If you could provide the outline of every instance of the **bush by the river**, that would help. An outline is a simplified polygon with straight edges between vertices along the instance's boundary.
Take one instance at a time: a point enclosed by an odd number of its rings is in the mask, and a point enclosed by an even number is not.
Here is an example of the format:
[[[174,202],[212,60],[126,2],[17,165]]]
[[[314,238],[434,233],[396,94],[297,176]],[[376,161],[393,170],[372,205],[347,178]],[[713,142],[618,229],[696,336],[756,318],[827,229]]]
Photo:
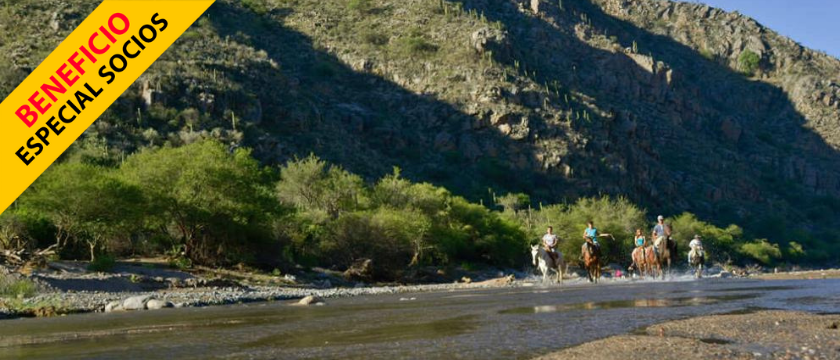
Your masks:
[[[572,203],[532,204],[527,194],[493,195],[490,203],[476,203],[429,183],[414,182],[402,177],[399,170],[371,182],[314,156],[293,160],[276,169],[262,167],[245,148],[231,148],[209,139],[178,147],[146,148],[126,158],[117,158],[93,146],[78,146],[42,175],[9,210],[0,215],[0,248],[41,248],[58,243],[62,258],[91,259],[97,270],[108,270],[114,256],[165,255],[175,264],[233,265],[243,263],[270,269],[304,265],[344,270],[361,259],[373,259],[376,278],[397,279],[407,270],[421,265],[522,267],[528,263],[527,245],[537,243],[548,225],[553,226],[560,239],[560,249],[572,260],[578,256],[586,221],[592,220],[601,233],[613,236],[600,239],[608,262],[627,264],[636,228],[649,236],[656,213],[646,211],[625,198],[582,198]],[[782,241],[755,240],[735,224],[720,227],[686,212],[668,218],[682,259],[694,234],[702,236],[712,261],[770,264],[826,258],[819,241],[804,235]]]

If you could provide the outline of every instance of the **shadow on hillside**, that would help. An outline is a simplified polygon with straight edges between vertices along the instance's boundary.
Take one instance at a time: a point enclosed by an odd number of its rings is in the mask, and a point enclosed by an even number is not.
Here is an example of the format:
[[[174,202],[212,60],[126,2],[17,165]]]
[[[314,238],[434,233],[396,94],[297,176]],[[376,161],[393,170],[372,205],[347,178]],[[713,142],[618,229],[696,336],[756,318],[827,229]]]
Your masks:
[[[782,90],[764,82],[752,81],[722,65],[707,59],[694,50],[668,37],[652,33],[603,12],[601,8],[586,0],[565,0],[563,10],[554,2],[542,2],[540,18],[519,10],[510,1],[464,0],[466,7],[504,24],[509,34],[512,57],[497,57],[498,61],[512,65],[516,61],[540,70],[532,80],[539,84],[559,82],[563,86],[592,98],[599,108],[608,110],[613,116],[596,118],[591,124],[576,127],[590,137],[590,146],[578,154],[579,162],[591,164],[589,171],[601,186],[589,190],[622,194],[657,211],[693,211],[705,216],[713,223],[736,221],[743,224],[751,216],[779,211],[777,202],[787,202],[788,210],[802,210],[802,201],[817,193],[840,194],[837,174],[839,155],[820,136],[804,126],[806,120],[796,109]],[[622,51],[610,51],[594,47],[578,38],[575,31],[586,32],[585,27],[575,28],[580,22],[590,22],[593,36],[604,34],[614,37],[626,49],[637,43],[639,53],[665,62],[672,70],[673,79],[668,84],[665,74],[651,74]],[[612,171],[602,162],[610,154],[621,154],[626,160],[623,171]],[[808,173],[822,170],[821,176]]]
[[[692,211],[717,224],[746,221],[781,210],[804,210],[797,206],[815,192],[808,189],[811,169],[837,169],[838,154],[817,135],[804,127],[805,121],[780,89],[765,83],[751,81],[666,36],[656,35],[608,15],[587,0],[564,1],[566,10],[544,1],[542,19],[520,12],[509,1],[465,0],[466,7],[483,13],[491,21],[501,21],[509,31],[512,58],[497,57],[497,61],[513,66],[514,59],[540,71],[531,78],[537,84],[559,83],[565,93],[577,92],[593,99],[594,104],[612,115],[595,117],[589,123],[575,121],[575,129],[588,136],[588,142],[568,158],[578,175],[572,181],[557,172],[545,172],[541,168],[531,141],[514,141],[492,128],[474,128],[472,117],[433,96],[415,94],[382,77],[353,69],[325,50],[315,49],[309,37],[280,25],[285,9],[262,15],[219,1],[210,8],[209,17],[221,36],[244,38],[280,64],[286,82],[263,92],[266,102],[272,94],[282,93],[289,103],[273,106],[264,126],[281,142],[252,144],[263,161],[276,162],[311,152],[372,179],[390,172],[392,166],[400,166],[409,178],[436,183],[474,199],[487,195],[487,189],[528,192],[537,200],[556,202],[560,199],[600,193],[623,195],[657,212]],[[643,53],[668,63],[676,77],[664,87],[660,75],[651,75],[622,51],[613,52],[591,46],[575,35],[580,13],[586,13],[596,32],[606,32],[627,48],[635,41]],[[531,130],[539,135],[562,136],[559,126],[538,118]],[[580,102],[569,105],[577,112],[585,108]],[[472,146],[478,155],[467,155]],[[839,192],[836,181],[830,191]]]
[[[223,2],[217,2],[208,10],[209,18],[220,36],[247,40],[252,47],[265,51],[279,64],[286,81],[263,93],[264,103],[280,97],[289,102],[271,106],[261,127],[270,129],[272,138],[280,138],[280,143],[246,144],[255,148],[257,156],[269,163],[280,162],[295,156],[305,156],[311,152],[372,180],[392,171],[393,166],[401,167],[406,177],[445,186],[454,192],[475,199],[488,197],[488,187],[499,193],[512,192],[530,192],[542,188],[542,198],[548,198],[562,194],[564,179],[561,175],[545,174],[539,170],[532,148],[527,141],[518,142],[503,136],[494,128],[473,128],[474,118],[431,95],[415,94],[392,82],[374,74],[355,70],[328,52],[315,48],[307,36],[280,25],[288,10],[282,9],[263,15]],[[525,163],[514,164],[516,159],[526,159]],[[494,158],[486,153],[500,154]]]

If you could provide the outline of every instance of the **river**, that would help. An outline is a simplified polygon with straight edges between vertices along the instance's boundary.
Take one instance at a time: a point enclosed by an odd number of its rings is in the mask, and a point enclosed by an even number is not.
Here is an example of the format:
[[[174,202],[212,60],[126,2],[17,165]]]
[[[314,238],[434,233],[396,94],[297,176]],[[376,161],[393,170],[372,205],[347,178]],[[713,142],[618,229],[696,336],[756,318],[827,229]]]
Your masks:
[[[840,313],[840,280],[754,280],[704,279],[699,281],[625,282],[555,286],[525,286],[477,290],[462,290],[330,299],[326,306],[291,306],[289,302],[272,302],[198,308],[168,309],[146,312],[74,315],[62,317],[9,320],[0,322],[0,358],[45,359],[49,358],[154,359],[258,358],[457,359],[495,359],[528,358],[596,339],[629,332],[659,322],[700,315],[749,311],[755,309],[783,309]]]

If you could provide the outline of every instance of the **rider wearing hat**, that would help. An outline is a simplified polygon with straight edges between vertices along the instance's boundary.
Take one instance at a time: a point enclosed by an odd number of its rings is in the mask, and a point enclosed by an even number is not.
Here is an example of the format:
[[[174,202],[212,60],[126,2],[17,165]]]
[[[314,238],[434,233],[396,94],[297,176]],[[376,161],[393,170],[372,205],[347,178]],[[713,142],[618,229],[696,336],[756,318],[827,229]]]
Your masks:
[[[657,218],[657,223],[654,227],[652,231],[652,235],[654,250],[658,253],[659,248],[661,243],[665,240],[670,236],[671,230],[669,226],[664,223],[664,216],[660,215]]]
[[[688,254],[688,262],[691,263],[691,259],[692,255],[697,253],[696,252],[700,249],[702,249],[702,244],[700,235],[696,234],[695,234],[693,239],[690,241],[689,246],[690,250]]]

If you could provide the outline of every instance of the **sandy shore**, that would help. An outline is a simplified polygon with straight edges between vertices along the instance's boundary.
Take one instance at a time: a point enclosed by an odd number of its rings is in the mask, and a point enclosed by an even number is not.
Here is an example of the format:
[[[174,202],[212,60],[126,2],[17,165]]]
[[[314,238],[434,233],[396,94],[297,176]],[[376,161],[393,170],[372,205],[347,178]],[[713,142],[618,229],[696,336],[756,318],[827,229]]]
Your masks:
[[[829,269],[825,270],[817,270],[797,271],[759,274],[753,277],[764,279],[773,280],[808,280],[817,279],[840,278],[840,270],[836,269]]]
[[[569,360],[612,359],[618,360],[639,359],[809,359],[840,359],[840,315],[823,315],[786,311],[761,311],[745,314],[707,316],[667,322],[651,326],[628,335],[615,336],[573,347],[538,358],[540,360],[563,359]]]

